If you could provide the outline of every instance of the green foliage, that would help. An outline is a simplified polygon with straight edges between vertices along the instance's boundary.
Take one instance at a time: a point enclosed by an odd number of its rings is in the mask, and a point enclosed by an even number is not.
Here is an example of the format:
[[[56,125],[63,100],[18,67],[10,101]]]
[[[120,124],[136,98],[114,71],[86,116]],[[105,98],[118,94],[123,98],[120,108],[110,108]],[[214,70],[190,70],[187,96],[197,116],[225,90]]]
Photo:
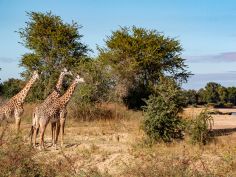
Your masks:
[[[112,74],[104,63],[99,60],[95,60],[91,59],[86,62],[82,64],[76,69],[83,73],[83,77],[84,77],[86,81],[85,85],[84,83],[81,90],[83,95],[86,100],[93,102],[101,103],[102,102],[109,101],[110,99],[111,91],[114,91],[114,83]]]
[[[29,12],[31,13],[27,13],[30,21],[26,22],[26,26],[18,31],[21,38],[23,46],[30,49],[31,53],[24,54],[19,64],[27,70],[21,74],[26,78],[28,77],[30,72],[35,69],[40,72],[40,79],[38,85],[31,89],[31,93],[29,100],[39,99],[43,99],[50,93],[56,82],[59,75],[61,69],[65,67],[70,70],[77,72],[76,68],[80,65],[81,62],[85,62],[85,60],[88,50],[87,46],[81,42],[82,35],[78,31],[81,27],[76,23],[72,21],[72,24],[64,23],[59,16],[56,16],[51,13]]]
[[[236,105],[236,87],[229,87],[227,88],[228,94],[228,102],[233,103],[231,104]]]
[[[51,13],[43,13],[31,12],[27,13],[29,17],[29,21],[26,23],[26,27],[20,29],[19,32],[20,36],[23,40],[22,45],[34,52],[29,54],[25,54],[22,59],[21,64],[28,69],[36,69],[44,71],[51,71],[55,69],[69,66],[70,67],[77,65],[82,56],[83,58],[88,50],[86,46],[80,42],[82,35],[79,34],[78,30],[80,27],[77,23],[73,22],[70,24],[64,23],[59,16],[52,15]]]
[[[194,119],[190,122],[189,131],[190,136],[192,144],[196,144],[196,143],[205,145],[205,144],[209,143],[212,138],[209,133],[209,132],[212,128],[213,123],[213,119],[208,110],[206,109],[205,109],[198,115],[197,115],[195,119]]]
[[[162,78],[159,84],[156,88],[156,95],[150,96],[146,103],[148,104],[145,107],[145,119],[143,124],[143,128],[146,133],[153,141],[162,140],[165,142],[168,142],[175,138],[182,138],[183,134],[183,123],[179,114],[182,110],[183,106],[183,99],[180,90],[179,86],[171,79],[166,79]]]
[[[113,82],[111,73],[107,70],[106,65],[103,65],[102,61],[96,60],[90,60],[85,63],[79,66],[78,69],[79,70],[83,73],[84,73],[83,77],[85,78],[86,82],[78,87],[74,94],[69,105],[69,108],[73,117],[74,118],[86,120],[90,120],[101,117],[103,114],[107,114],[103,110],[99,109],[96,105],[102,103],[107,102],[113,99],[112,91],[113,93],[114,91]]]
[[[231,107],[234,105],[236,105],[236,87],[224,87],[217,83],[211,82],[210,82],[206,84],[205,88],[202,88],[197,91],[193,90],[183,90],[183,95],[185,96],[186,104],[187,105],[202,105],[206,104],[215,107]]]
[[[11,79],[7,79],[9,80],[3,82],[1,85],[1,93],[4,98],[10,98],[18,93],[23,87],[25,83],[25,82],[19,79],[9,78]]]
[[[130,88],[126,96],[123,97],[123,101],[125,104],[130,109],[135,109],[137,110],[141,108],[146,104],[145,101],[145,99],[149,97],[151,94],[152,93],[150,89],[147,89],[145,85],[141,84],[140,85],[134,86]]]
[[[219,86],[217,91],[219,95],[219,101],[222,103],[226,103],[228,100],[228,92],[227,88],[223,87],[224,86]]]
[[[183,90],[182,92],[183,96],[185,99],[185,105],[194,105],[198,104],[198,96],[199,98],[197,91],[195,90]]]
[[[220,86],[220,84],[212,82],[209,82],[205,87],[205,98],[206,102],[211,103],[215,103],[219,102],[220,98],[219,95],[218,90]]]
[[[207,103],[205,97],[205,91],[202,87],[201,89],[199,89],[197,93],[198,95],[198,103],[196,104],[202,105]]]
[[[117,76],[116,83],[125,82],[124,87],[126,87],[128,91],[124,97],[128,106],[130,106],[128,101],[137,100],[142,101],[142,99],[147,98],[152,93],[154,87],[159,81],[161,76],[167,75],[179,81],[183,81],[187,79],[190,73],[185,70],[186,66],[184,63],[184,59],[181,56],[182,48],[178,40],[172,38],[166,37],[162,34],[154,30],[148,30],[144,28],[139,28],[134,26],[131,28],[124,27],[111,33],[113,34],[106,39],[106,48],[99,48],[99,58],[109,65],[113,73]],[[135,105],[141,105],[140,103]]]

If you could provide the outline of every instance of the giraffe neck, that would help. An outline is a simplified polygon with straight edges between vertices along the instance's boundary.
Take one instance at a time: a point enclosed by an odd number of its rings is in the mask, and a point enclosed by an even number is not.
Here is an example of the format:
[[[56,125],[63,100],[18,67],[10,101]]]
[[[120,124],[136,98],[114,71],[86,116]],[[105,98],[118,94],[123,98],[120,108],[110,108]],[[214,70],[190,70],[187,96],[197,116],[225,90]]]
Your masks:
[[[66,106],[70,99],[78,83],[75,79],[69,88],[68,88],[64,95],[60,97],[61,106]]]
[[[65,75],[64,73],[61,73],[57,82],[56,87],[50,95],[44,100],[43,105],[47,106],[53,102],[51,101],[53,101],[60,96],[60,92],[62,87],[63,79]]]
[[[29,80],[25,86],[15,97],[16,98],[18,103],[23,103],[30,89],[36,80],[37,78],[36,79],[33,75],[30,80]]]
[[[64,73],[61,73],[58,80],[56,85],[56,89],[60,91],[62,87],[63,79],[65,75]]]

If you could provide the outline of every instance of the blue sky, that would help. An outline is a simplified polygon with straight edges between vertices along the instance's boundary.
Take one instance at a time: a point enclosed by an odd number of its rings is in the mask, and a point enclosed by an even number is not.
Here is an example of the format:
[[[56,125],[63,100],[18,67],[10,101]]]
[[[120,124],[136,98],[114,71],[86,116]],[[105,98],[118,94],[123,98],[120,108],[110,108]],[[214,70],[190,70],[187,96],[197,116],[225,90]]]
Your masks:
[[[114,1],[102,0],[44,0],[37,1],[20,0],[0,0],[0,67],[3,69],[0,72],[0,77],[3,81],[11,77],[20,77],[19,73],[24,69],[18,66],[20,57],[28,50],[19,44],[20,40],[19,36],[15,31],[24,26],[28,18],[25,11],[36,11],[45,12],[50,11],[54,14],[59,15],[66,22],[75,21],[82,25],[81,34],[85,35],[82,41],[95,51],[93,55],[96,55],[96,45],[104,46],[103,40],[110,35],[112,30],[116,30],[121,26],[130,26],[134,25],[157,30],[168,36],[177,38],[181,43],[184,49],[183,54],[190,71],[195,74],[184,87],[198,89],[210,81],[214,81],[220,83],[225,86],[236,86],[236,1],[232,0],[169,0],[118,0]]]

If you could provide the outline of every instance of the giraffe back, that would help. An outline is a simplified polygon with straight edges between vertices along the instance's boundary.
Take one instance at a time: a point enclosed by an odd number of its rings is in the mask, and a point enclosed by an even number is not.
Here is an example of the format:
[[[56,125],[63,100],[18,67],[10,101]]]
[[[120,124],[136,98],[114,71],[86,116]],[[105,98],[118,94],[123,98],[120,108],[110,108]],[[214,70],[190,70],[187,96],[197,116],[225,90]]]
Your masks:
[[[39,111],[38,114],[40,119],[46,119],[48,121],[54,117],[56,116],[54,115],[58,115],[60,110],[63,106],[61,106],[59,101],[54,101],[56,102],[53,102],[50,106],[43,110],[37,110]]]
[[[37,109],[39,110],[43,110],[51,106],[56,99],[60,96],[60,93],[54,90],[44,101]]]

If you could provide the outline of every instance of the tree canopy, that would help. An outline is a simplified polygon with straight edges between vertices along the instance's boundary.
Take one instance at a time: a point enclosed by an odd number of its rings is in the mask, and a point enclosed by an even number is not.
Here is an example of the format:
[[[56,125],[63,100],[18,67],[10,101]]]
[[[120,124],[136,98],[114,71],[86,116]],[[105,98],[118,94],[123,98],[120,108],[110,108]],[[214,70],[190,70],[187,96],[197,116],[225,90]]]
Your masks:
[[[146,99],[152,92],[153,87],[159,82],[160,77],[164,76],[168,76],[173,78],[177,81],[181,82],[186,81],[190,73],[186,69],[185,60],[181,56],[182,48],[178,40],[173,38],[167,37],[155,30],[150,30],[133,26],[130,28],[126,27],[122,27],[117,30],[112,32],[111,36],[107,37],[105,41],[106,46],[103,48],[99,48],[99,55],[100,59],[105,61],[113,70],[113,72],[117,74],[118,78],[118,83],[125,82],[125,85],[129,91],[128,94],[129,94],[128,98],[130,98],[134,100],[133,95],[136,99],[142,101],[143,95]]]
[[[73,22],[71,24],[63,22],[59,16],[54,15],[50,12],[45,13],[35,12],[30,12],[26,14],[29,16],[29,21],[26,22],[26,26],[20,29],[18,32],[22,40],[22,45],[29,49],[30,53],[24,54],[19,64],[27,70],[23,74],[22,72],[23,76],[27,76],[29,72],[36,69],[41,72],[39,87],[37,93],[41,91],[45,97],[51,90],[56,81],[58,76],[61,69],[65,67],[70,70],[74,69],[87,57],[87,53],[89,50],[87,46],[81,42],[82,35],[78,32],[81,27],[77,23]]]
[[[27,13],[30,21],[26,22],[26,26],[18,31],[23,42],[21,42],[24,46],[32,51],[32,53],[25,54],[21,60],[21,64],[28,69],[38,69],[44,71],[56,69],[68,66],[68,67],[72,67],[76,66],[81,59],[86,56],[88,50],[87,46],[80,41],[82,37],[78,30],[81,26],[74,22],[72,24],[64,23],[59,16],[52,15],[51,11],[47,13],[29,12],[31,13]]]

